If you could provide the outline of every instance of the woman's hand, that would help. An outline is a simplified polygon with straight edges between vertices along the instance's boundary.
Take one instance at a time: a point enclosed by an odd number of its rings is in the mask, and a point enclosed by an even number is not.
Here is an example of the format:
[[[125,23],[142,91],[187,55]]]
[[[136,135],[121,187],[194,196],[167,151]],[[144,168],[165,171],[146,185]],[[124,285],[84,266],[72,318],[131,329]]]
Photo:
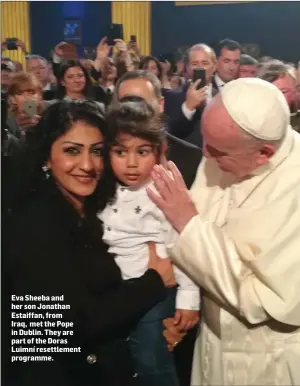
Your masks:
[[[175,278],[172,264],[168,258],[161,258],[156,254],[156,250],[155,245],[152,241],[148,243],[149,253],[149,257],[148,268],[156,270],[161,277],[166,287],[171,287],[176,286],[176,282]]]
[[[171,171],[173,178],[169,176],[166,170],[160,165],[155,165],[151,175],[154,182],[154,185],[160,195],[155,194],[150,188],[147,188],[148,197],[163,211],[171,225],[176,229],[180,234],[192,218],[198,214],[196,209],[192,201],[182,176],[174,163],[169,161],[167,164],[167,168]]]

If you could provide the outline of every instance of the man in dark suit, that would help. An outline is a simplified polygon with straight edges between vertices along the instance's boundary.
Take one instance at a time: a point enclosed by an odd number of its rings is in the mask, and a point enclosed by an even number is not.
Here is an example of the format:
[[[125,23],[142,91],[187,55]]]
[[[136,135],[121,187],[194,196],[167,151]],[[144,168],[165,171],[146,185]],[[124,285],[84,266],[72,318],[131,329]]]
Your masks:
[[[117,70],[116,65],[113,58],[107,57],[104,61],[102,69],[100,78],[98,80],[99,86],[96,87],[96,100],[103,103],[107,107],[111,102],[115,86],[114,86],[117,75]],[[95,68],[93,72],[95,74]]]
[[[37,55],[26,55],[26,68],[27,72],[32,73],[37,77],[41,84],[43,88],[43,99],[48,101],[54,99],[56,90],[49,82],[49,65],[47,60],[41,56]],[[54,67],[52,71],[55,71]]]
[[[215,48],[216,58],[217,56],[216,68],[216,72],[213,77],[212,82],[214,86],[217,90],[218,93],[224,85],[230,81],[237,78],[239,70],[240,62],[240,58],[242,49],[239,43],[233,40],[228,39],[224,39],[217,44]]]
[[[151,73],[141,70],[126,73],[120,78],[116,85],[115,91],[112,103],[125,97],[132,96],[140,97],[144,99],[153,106],[163,113],[164,109],[164,99],[162,96],[161,84],[157,77]],[[167,159],[173,161],[176,165],[181,173],[188,188],[190,188],[194,181],[198,167],[202,157],[201,149],[172,135],[167,131],[167,140],[168,144]],[[185,338],[175,350],[174,356],[177,372],[181,386],[190,386],[191,369],[193,354],[193,349],[197,331],[197,326],[191,330],[189,330]],[[200,132],[200,123],[197,128]]]
[[[168,124],[170,133],[201,148],[202,146],[202,139],[200,131],[200,123],[202,112],[205,106],[214,96],[218,90],[213,86],[212,81],[213,75],[216,69],[216,56],[214,50],[210,47],[204,44],[196,44],[189,50],[187,68],[190,79],[186,85],[181,89],[169,90],[165,90],[165,112],[168,118]],[[191,80],[194,72],[195,68],[201,68],[205,69],[206,75],[206,87],[197,90],[197,83],[193,84]]]

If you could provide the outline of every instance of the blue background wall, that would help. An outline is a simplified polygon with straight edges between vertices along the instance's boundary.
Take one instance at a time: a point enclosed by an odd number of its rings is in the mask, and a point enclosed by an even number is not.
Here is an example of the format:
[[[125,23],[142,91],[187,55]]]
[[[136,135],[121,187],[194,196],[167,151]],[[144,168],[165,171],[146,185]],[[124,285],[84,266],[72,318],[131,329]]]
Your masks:
[[[255,3],[187,6],[175,6],[175,1],[152,2],[152,51],[154,55],[174,52],[176,47],[190,45],[201,42],[209,44],[216,42],[226,37],[237,40],[241,43],[260,43],[262,56],[266,55],[280,57],[284,60],[297,62],[300,58],[300,2],[292,2],[288,1]]]
[[[242,43],[258,43],[261,47],[261,54],[282,58],[284,60],[297,62],[300,58],[300,2],[293,2],[287,1],[238,4],[204,5],[198,6],[175,6],[175,2],[171,1],[158,2],[152,2],[152,53],[156,55],[174,52],[177,47],[189,45],[200,42],[211,44],[227,37],[237,40]],[[111,3],[107,1],[50,1],[31,1],[30,6],[32,52],[48,56],[50,49],[63,39],[63,23],[66,18],[82,18],[82,46],[96,46],[99,40],[105,33],[105,27],[111,22]]]
[[[31,1],[30,4],[31,41],[32,53],[39,54],[47,57],[51,49],[58,43],[63,40],[64,19],[73,18],[78,18],[82,19],[82,46],[96,46],[105,33],[106,26],[111,23],[111,4],[107,1],[96,1],[92,2],[86,1],[81,1],[77,2],[73,1]]]

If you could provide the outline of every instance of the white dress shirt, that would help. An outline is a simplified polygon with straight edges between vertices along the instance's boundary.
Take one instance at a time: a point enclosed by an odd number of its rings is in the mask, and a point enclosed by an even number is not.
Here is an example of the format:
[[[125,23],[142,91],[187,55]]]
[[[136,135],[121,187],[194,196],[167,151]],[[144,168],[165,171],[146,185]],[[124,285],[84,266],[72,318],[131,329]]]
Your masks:
[[[115,86],[113,85],[112,85],[108,87],[107,87],[100,85],[100,87],[104,90],[106,94],[113,94],[114,90],[115,90]]]
[[[148,268],[149,252],[147,242],[151,241],[155,243],[158,256],[162,258],[168,257],[167,248],[172,248],[178,238],[178,234],[172,227],[166,219],[163,213],[150,199],[147,194],[146,189],[149,184],[138,187],[127,187],[119,185],[117,188],[116,199],[112,205],[108,205],[98,216],[102,221],[104,230],[103,239],[109,246],[109,252],[115,255],[116,262],[120,268],[124,280],[141,277]],[[200,292],[198,287],[180,270],[174,266],[174,271],[177,282],[179,286],[176,299],[176,309],[182,309],[199,310],[200,306]],[[150,187],[154,190],[152,183]]]
[[[215,82],[219,90],[220,92],[220,90],[226,83],[221,79],[217,73],[213,76],[215,77]]]

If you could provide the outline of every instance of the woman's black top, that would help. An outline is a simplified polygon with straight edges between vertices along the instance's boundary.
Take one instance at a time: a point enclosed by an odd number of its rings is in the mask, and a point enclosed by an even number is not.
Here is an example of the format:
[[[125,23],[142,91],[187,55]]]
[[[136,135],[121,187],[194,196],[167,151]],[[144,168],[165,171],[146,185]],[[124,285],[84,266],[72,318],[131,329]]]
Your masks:
[[[126,339],[129,332],[142,315],[165,297],[165,288],[157,271],[149,270],[141,278],[131,282],[122,281],[120,271],[113,258],[107,251],[107,247],[102,240],[102,225],[96,217],[88,221],[82,220],[54,183],[48,181],[44,188],[32,194],[32,198],[25,204],[14,210],[3,208],[5,212],[2,228],[2,305],[3,350],[2,357],[4,373],[3,383],[7,386],[62,386],[127,385],[131,384],[131,363],[128,356]],[[64,296],[64,304],[70,305],[70,310],[58,310],[57,313],[63,313],[63,320],[73,322],[75,326],[74,335],[60,338],[68,338],[68,346],[81,347],[81,353],[50,353],[45,354],[29,353],[10,353],[10,338],[23,338],[11,335],[11,321],[24,321],[28,324],[35,319],[11,319],[11,311],[24,313],[28,311],[11,310],[11,295],[24,296]],[[11,356],[25,356],[52,355],[54,362],[10,362]],[[56,312],[48,309],[37,310],[46,317],[46,312]],[[29,303],[37,305],[42,302],[38,301]]]

